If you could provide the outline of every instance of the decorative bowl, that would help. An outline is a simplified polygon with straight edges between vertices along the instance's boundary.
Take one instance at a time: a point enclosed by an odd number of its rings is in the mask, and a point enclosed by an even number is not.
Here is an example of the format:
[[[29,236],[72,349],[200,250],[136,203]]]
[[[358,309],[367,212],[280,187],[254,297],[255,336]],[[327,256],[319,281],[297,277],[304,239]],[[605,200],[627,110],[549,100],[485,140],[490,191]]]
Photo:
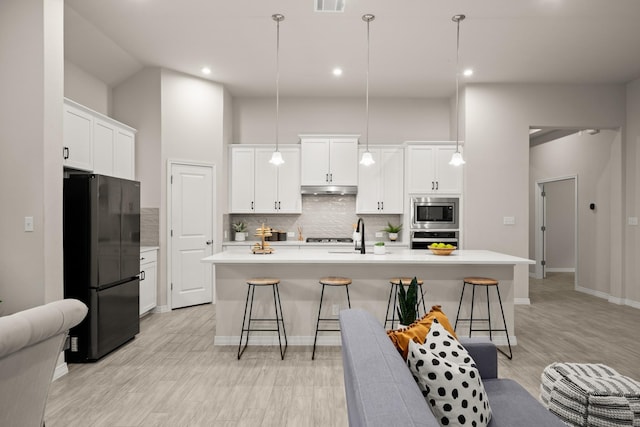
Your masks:
[[[429,246],[429,248],[435,256],[436,255],[450,255],[453,251],[457,249],[457,247],[449,248],[439,248],[431,246]]]

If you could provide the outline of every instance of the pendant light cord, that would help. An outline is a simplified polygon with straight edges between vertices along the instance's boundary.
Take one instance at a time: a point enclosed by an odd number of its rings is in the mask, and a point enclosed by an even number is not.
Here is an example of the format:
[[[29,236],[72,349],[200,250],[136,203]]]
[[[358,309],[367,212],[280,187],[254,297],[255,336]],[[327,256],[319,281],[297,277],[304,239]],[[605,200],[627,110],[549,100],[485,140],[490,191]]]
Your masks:
[[[459,153],[459,54],[460,32],[460,19],[457,19],[457,33],[456,56],[456,152]]]
[[[369,83],[370,61],[370,22],[375,19],[375,16],[371,14],[365,14],[362,18],[367,24],[367,59],[366,82],[366,125],[365,130],[366,152],[369,153],[369,144],[368,146],[369,138]]]
[[[280,14],[275,14],[271,17],[276,21],[277,26],[276,43],[276,130],[276,152],[280,151],[279,150],[279,74],[279,59],[280,37],[280,21],[284,20],[284,16]]]

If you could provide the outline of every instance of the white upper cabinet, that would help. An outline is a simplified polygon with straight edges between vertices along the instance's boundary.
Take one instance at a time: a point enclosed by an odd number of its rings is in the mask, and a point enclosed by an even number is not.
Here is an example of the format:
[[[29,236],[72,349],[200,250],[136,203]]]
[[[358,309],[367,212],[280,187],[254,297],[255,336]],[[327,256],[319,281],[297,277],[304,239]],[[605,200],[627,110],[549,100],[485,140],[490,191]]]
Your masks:
[[[343,185],[355,186],[358,182],[358,136],[315,136],[301,135],[301,185],[308,186]]]
[[[69,100],[65,100],[64,111],[64,140],[63,154],[65,167],[83,170],[105,175],[134,180],[135,176],[135,130],[106,116],[100,114]]]
[[[93,171],[93,119],[92,115],[83,110],[65,102],[63,116],[63,166],[86,171]]]
[[[300,148],[296,146],[280,146],[279,148],[285,163],[279,166],[272,165],[269,161],[274,150],[273,146],[263,147],[238,145],[231,147],[231,174],[230,197],[231,213],[301,213],[302,207],[300,188]]]
[[[356,203],[356,214],[403,214],[404,174],[404,149],[397,147],[381,147],[370,147],[370,151],[375,161],[374,165],[368,166],[358,165],[358,193]],[[366,149],[360,148],[359,153],[359,158]]]
[[[407,186],[406,191],[410,194],[460,194],[462,191],[462,167],[449,165],[451,157],[455,151],[455,146],[445,145],[409,145],[406,149],[406,176]]]
[[[255,156],[255,149],[251,147],[244,147],[239,145],[231,147],[230,154],[231,159],[230,164],[230,213],[253,213],[255,204],[254,198]]]

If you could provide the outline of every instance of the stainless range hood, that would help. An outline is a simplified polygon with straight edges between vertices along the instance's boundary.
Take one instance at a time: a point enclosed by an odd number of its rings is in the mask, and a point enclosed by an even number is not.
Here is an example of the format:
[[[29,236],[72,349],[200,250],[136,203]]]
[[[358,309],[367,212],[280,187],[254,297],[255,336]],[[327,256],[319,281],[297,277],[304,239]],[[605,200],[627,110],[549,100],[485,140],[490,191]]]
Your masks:
[[[301,186],[301,194],[324,195],[357,195],[357,186]]]

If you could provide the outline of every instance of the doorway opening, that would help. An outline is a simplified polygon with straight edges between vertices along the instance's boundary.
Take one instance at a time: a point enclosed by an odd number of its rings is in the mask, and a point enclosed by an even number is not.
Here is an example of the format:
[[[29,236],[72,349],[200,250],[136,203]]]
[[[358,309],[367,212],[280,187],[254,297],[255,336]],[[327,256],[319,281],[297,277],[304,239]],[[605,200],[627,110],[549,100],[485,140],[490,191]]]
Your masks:
[[[537,280],[546,278],[548,272],[573,273],[574,288],[577,287],[578,279],[577,271],[578,249],[578,220],[577,209],[578,177],[575,175],[545,179],[536,181],[535,190],[536,196],[535,231],[535,248],[536,268],[534,276]]]

